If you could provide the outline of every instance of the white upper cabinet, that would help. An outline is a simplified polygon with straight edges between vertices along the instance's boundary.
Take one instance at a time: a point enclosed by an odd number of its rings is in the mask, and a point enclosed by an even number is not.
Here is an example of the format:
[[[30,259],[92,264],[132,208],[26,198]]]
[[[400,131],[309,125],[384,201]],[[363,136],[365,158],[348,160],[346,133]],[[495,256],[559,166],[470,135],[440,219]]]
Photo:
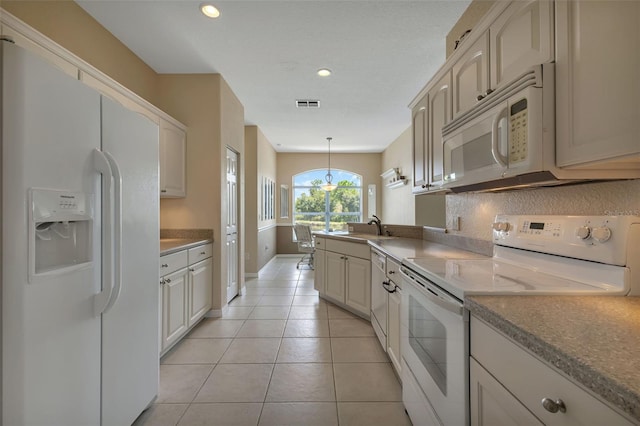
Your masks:
[[[556,161],[558,166],[565,167],[640,170],[640,34],[640,1],[557,1],[556,6]]]
[[[500,15],[490,27],[490,61],[491,67],[490,78],[491,82],[490,88],[494,90],[502,84],[507,83],[520,75],[527,69],[535,65],[554,61],[553,8],[551,2],[546,0],[534,0],[532,1],[518,1],[511,4]]]
[[[485,32],[472,44],[468,46],[462,45],[464,52],[460,58],[453,65],[453,117],[456,117],[475,106],[482,97],[486,96],[489,86],[489,33]]]
[[[437,189],[443,184],[443,151],[442,128],[451,121],[452,108],[451,107],[451,72],[446,72],[444,76],[436,82],[429,92],[428,123],[428,137],[429,155],[428,172],[430,189]]]
[[[427,190],[428,176],[428,172],[427,168],[428,162],[428,115],[427,111],[428,103],[428,96],[426,93],[412,109],[412,137],[413,159],[413,193],[419,193]]]
[[[169,198],[186,197],[186,131],[174,124],[166,120],[162,119],[160,123],[160,196]]]

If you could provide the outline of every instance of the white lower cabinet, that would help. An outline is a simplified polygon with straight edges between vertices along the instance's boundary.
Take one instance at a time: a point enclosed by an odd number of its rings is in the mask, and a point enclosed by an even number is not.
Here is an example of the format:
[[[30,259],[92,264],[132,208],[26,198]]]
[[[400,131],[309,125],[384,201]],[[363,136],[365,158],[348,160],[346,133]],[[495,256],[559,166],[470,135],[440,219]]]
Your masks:
[[[213,245],[207,244],[193,249],[180,251],[160,258],[160,270],[162,275],[160,279],[161,291],[161,310],[160,333],[161,339],[160,355],[164,354],[198,322],[211,308],[213,268],[211,254]]]
[[[190,327],[203,317],[211,307],[212,287],[212,258],[208,258],[189,267],[189,283],[188,287],[189,291],[188,306],[189,317],[188,326]]]
[[[389,294],[388,301],[387,328],[387,353],[399,377],[403,377],[401,375],[400,326],[400,314],[402,294],[401,290],[398,286],[395,292]]]
[[[184,334],[188,328],[187,307],[187,300],[189,273],[187,269],[184,268],[164,277],[161,282],[162,288],[162,349],[168,348]]]
[[[354,243],[324,238],[316,237],[315,274],[314,278],[317,282],[313,286],[319,291],[320,295],[366,318],[370,318],[371,300],[371,287],[369,249],[367,244]],[[323,259],[318,263],[318,252]],[[318,246],[326,248],[326,250],[318,250]]]
[[[471,425],[526,424],[567,425],[629,425],[633,423],[604,402],[573,382],[551,367],[478,318],[472,315],[470,327],[471,344],[470,377]],[[555,410],[562,405],[564,409]]]

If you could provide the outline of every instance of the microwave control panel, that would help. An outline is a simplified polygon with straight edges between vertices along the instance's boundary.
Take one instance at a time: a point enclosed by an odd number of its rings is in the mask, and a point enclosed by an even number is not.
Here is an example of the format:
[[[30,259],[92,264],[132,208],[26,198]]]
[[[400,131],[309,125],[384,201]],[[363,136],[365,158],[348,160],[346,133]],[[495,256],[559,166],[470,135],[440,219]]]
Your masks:
[[[512,164],[527,160],[528,142],[528,134],[527,99],[525,98],[511,105],[509,117],[509,163]]]

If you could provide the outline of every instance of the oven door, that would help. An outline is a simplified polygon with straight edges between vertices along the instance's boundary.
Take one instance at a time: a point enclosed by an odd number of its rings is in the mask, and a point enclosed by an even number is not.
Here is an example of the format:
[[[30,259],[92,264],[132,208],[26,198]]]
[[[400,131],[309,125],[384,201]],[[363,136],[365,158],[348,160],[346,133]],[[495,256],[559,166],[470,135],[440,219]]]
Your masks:
[[[401,316],[401,354],[415,380],[428,400],[425,404],[427,408],[433,407],[436,415],[444,425],[467,425],[469,417],[468,412],[468,397],[469,317],[460,300],[450,295],[423,277],[403,267],[401,271],[404,283],[403,290]],[[420,420],[411,418],[415,425]]]

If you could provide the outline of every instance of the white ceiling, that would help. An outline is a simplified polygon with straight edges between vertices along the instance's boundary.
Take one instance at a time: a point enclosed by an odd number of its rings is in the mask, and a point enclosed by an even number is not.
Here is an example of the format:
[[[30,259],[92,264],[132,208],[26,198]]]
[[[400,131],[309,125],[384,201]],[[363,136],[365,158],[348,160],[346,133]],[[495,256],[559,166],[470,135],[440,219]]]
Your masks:
[[[158,73],[221,73],[245,107],[245,123],[257,125],[278,152],[326,152],[328,135],[332,137],[332,152],[381,152],[411,124],[408,104],[445,60],[445,36],[471,1],[467,0],[422,1],[386,0],[334,1],[330,0],[246,1],[212,1],[222,13],[218,19],[205,18],[199,11],[200,1],[117,0],[85,0],[76,2]],[[320,109],[296,109],[295,99],[316,99],[320,101]],[[330,68],[334,73],[325,79],[315,73],[321,67]]]

